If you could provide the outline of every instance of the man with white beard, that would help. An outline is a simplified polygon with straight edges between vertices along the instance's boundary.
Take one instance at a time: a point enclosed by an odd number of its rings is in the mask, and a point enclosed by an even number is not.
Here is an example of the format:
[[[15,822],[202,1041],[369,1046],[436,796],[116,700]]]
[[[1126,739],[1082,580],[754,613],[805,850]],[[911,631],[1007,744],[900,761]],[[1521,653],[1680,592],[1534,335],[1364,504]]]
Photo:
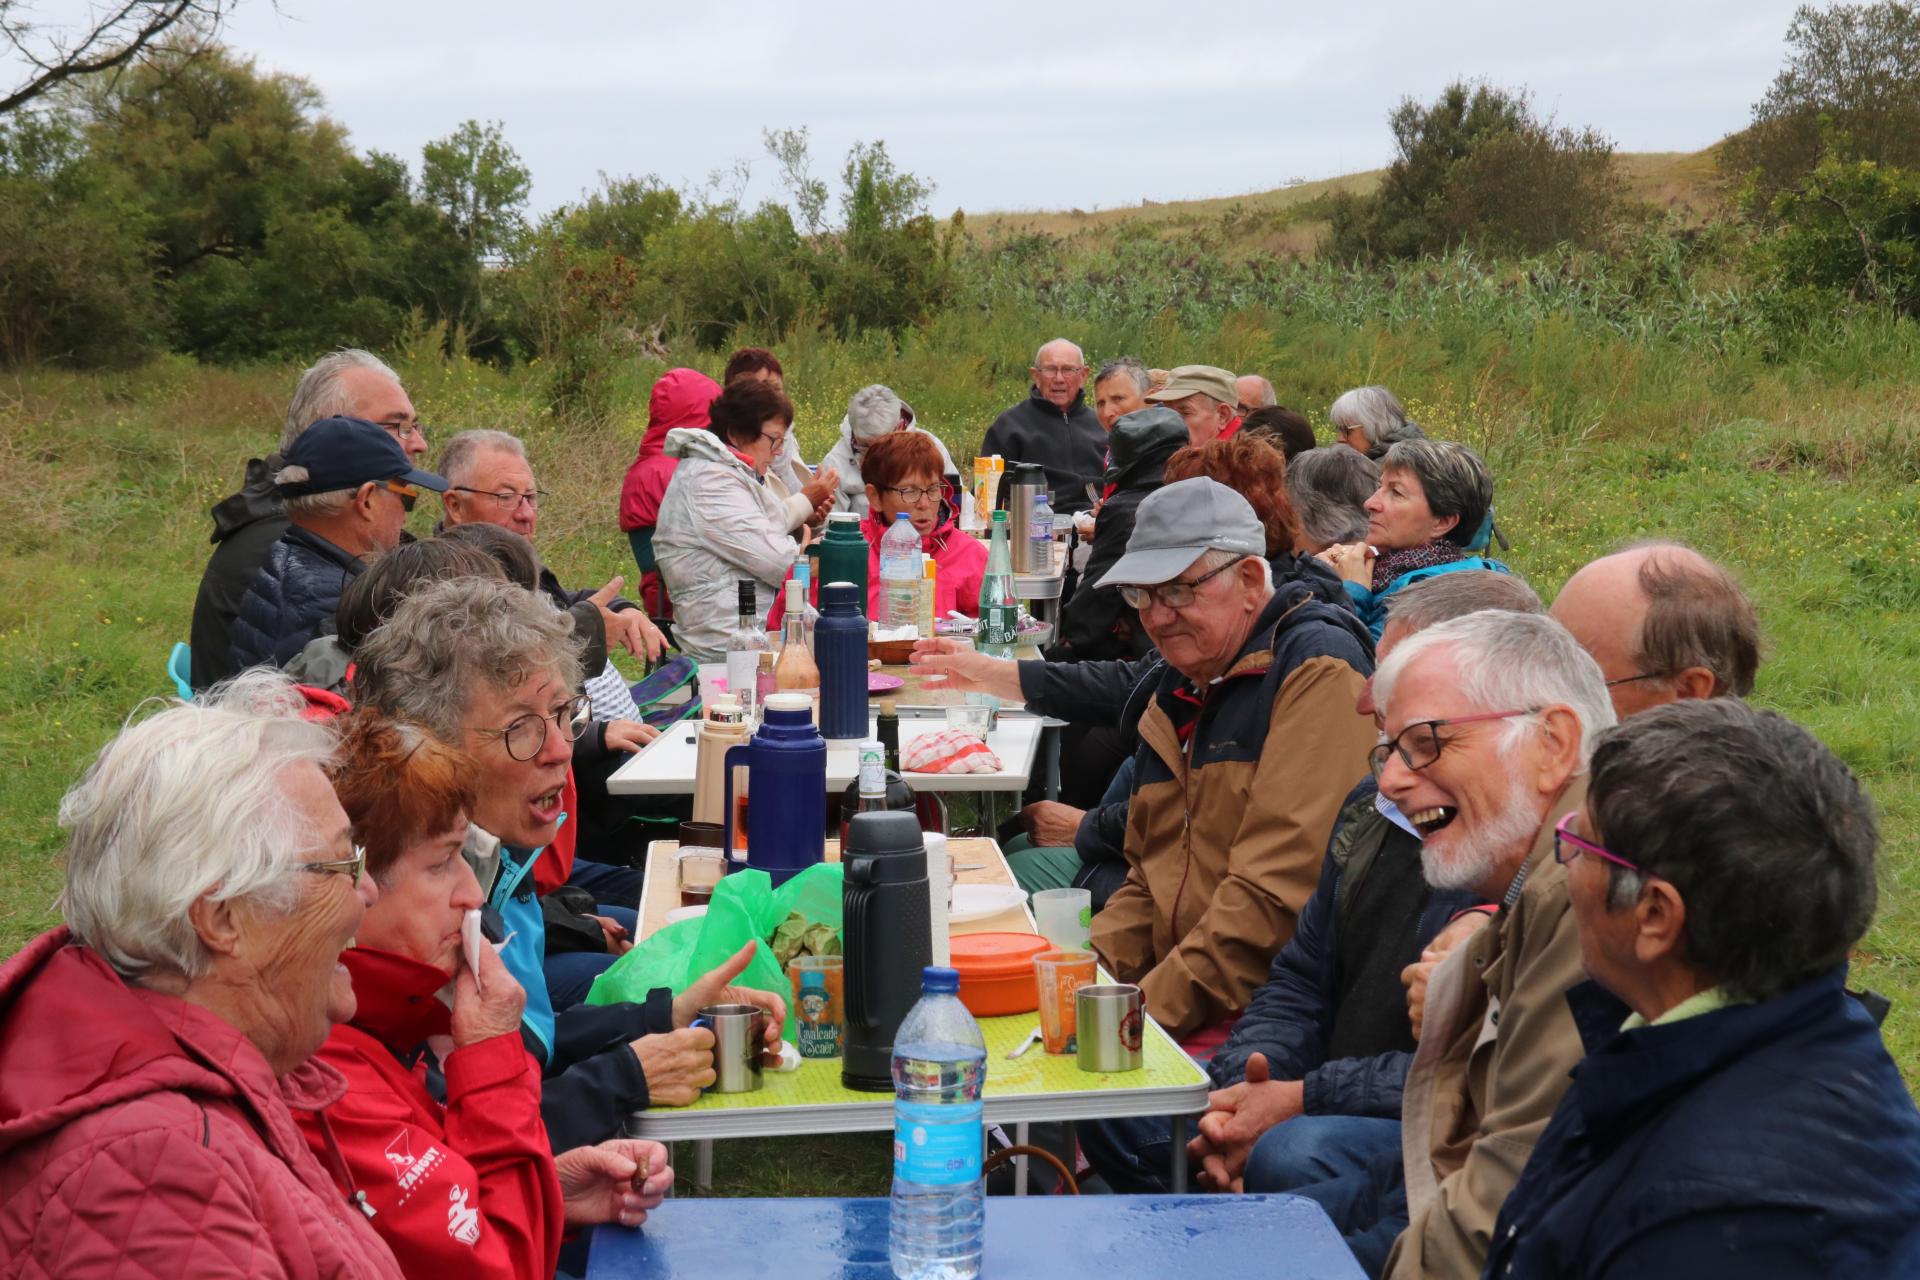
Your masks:
[[[1564,628],[1547,617],[1485,611],[1430,628],[1400,644],[1375,674],[1374,697],[1383,714],[1383,740],[1371,757],[1381,791],[1422,834],[1422,872],[1435,888],[1471,888],[1499,908],[1485,928],[1453,950],[1428,979],[1419,1044],[1404,1087],[1402,1123],[1407,1225],[1385,1265],[1390,1278],[1479,1276],[1497,1215],[1584,1052],[1564,992],[1583,979],[1579,939],[1564,870],[1552,856],[1556,820],[1581,804],[1592,741],[1616,720],[1601,671]]]

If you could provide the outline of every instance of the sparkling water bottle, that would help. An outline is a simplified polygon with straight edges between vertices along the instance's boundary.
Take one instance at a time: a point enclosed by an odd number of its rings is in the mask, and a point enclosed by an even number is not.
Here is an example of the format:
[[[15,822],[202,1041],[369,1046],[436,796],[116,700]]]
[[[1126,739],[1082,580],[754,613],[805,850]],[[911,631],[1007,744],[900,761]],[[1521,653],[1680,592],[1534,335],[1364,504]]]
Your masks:
[[[879,602],[879,621],[882,626],[893,628],[916,624],[918,620],[918,601],[923,573],[921,562],[921,540],[908,515],[902,511],[883,536],[879,548],[879,564],[882,589]]]
[[[890,1258],[893,1274],[901,1280],[963,1280],[980,1275],[984,1228],[982,1091],[986,1073],[985,1046],[978,1024],[958,998],[958,975],[955,969],[931,966],[923,970],[923,994],[895,1033],[892,1066],[896,1090],[894,1161],[890,1223]]]

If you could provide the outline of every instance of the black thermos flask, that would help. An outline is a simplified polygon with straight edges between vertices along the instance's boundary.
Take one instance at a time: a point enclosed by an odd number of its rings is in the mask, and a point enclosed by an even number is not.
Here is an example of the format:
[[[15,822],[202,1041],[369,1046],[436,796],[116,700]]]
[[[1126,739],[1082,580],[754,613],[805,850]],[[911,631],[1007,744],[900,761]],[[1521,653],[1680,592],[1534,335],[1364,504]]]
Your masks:
[[[925,846],[918,821],[911,811],[874,811],[854,815],[842,853],[846,1032],[844,1042],[842,1080],[847,1089],[892,1092],[891,1059],[895,1032],[921,994],[921,970],[932,962]]]

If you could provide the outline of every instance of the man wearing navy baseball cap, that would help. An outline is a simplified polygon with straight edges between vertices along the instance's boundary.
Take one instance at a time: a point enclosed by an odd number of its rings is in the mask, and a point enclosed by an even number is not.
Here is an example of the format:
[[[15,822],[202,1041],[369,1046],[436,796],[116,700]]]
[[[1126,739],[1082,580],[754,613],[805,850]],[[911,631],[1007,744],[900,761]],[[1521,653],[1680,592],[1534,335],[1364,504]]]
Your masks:
[[[440,476],[415,469],[406,453],[386,430],[360,418],[331,417],[312,424],[283,452],[283,467],[274,476],[275,490],[284,501],[290,526],[272,546],[242,600],[231,634],[231,653],[235,666],[285,665],[322,629],[330,629],[343,587],[372,558],[395,547],[421,488],[443,493],[448,486]]]

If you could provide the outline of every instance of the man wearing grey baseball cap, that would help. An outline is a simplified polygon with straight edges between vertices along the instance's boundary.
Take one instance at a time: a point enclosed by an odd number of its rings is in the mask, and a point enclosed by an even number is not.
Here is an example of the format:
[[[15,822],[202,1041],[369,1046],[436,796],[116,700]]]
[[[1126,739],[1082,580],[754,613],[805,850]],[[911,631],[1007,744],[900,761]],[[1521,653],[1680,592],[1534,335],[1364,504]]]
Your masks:
[[[1093,923],[1093,946],[1116,978],[1141,985],[1148,1009],[1175,1037],[1211,1046],[1267,977],[1271,959],[1292,936],[1297,915],[1315,888],[1331,828],[1354,777],[1360,776],[1375,733],[1352,709],[1372,671],[1371,644],[1358,617],[1294,579],[1275,589],[1261,521],[1243,496],[1210,478],[1196,477],[1159,488],[1141,503],[1126,553],[1097,585],[1119,587],[1158,650],[1132,693],[1126,715],[1138,714],[1140,740],[1124,845],[1129,874]]]

